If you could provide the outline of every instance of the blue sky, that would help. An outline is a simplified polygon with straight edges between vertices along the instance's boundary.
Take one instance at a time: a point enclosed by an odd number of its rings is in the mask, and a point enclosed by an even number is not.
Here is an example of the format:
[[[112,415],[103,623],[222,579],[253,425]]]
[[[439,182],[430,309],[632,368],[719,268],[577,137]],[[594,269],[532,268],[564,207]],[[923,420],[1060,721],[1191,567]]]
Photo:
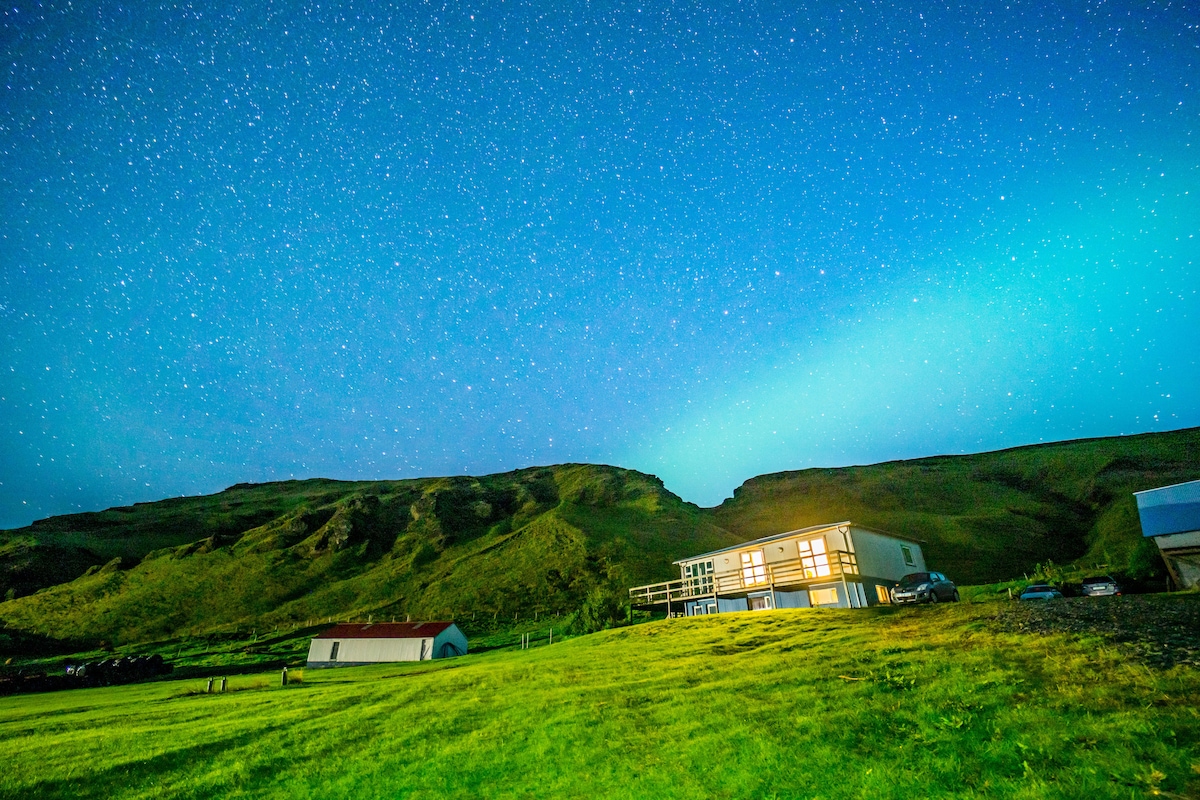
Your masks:
[[[858,4],[502,4],[144,4],[18,2],[0,16],[5,75],[0,97],[0,527],[44,516],[291,477],[384,478],[491,472],[564,461],[611,463],[655,473],[687,500],[712,506],[753,474],[1200,425],[1197,358],[1200,154],[1199,28],[1186,4]]]

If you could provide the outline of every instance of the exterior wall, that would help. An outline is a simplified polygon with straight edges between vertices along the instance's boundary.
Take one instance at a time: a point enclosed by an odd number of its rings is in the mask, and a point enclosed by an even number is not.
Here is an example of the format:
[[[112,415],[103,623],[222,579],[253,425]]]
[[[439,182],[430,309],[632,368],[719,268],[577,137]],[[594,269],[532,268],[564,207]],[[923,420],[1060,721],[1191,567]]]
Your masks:
[[[740,611],[748,611],[749,607],[745,598],[723,598],[718,598],[718,612],[722,613]]]
[[[782,561],[797,559],[799,555],[796,539],[787,539],[779,541],[767,543],[758,548],[750,548],[753,549],[762,549],[764,553],[764,561],[767,563],[776,563]],[[740,555],[738,557],[740,561]]]
[[[862,575],[860,578],[867,606],[874,606],[884,604],[890,604],[890,590],[896,584],[896,579],[892,579],[875,576]],[[881,601],[876,587],[882,586],[888,599]]]
[[[1200,531],[1157,536],[1152,537],[1161,550],[1165,552],[1174,549],[1200,547]]]
[[[433,643],[432,638],[416,639],[382,639],[348,638],[346,639],[315,639],[311,642],[307,666],[315,668],[323,666],[347,666],[373,663],[422,660],[422,643],[424,643],[424,660],[432,659]],[[329,660],[332,646],[335,641],[340,643],[336,661]]]
[[[809,596],[807,591],[788,591],[776,590],[775,594],[776,596],[777,607],[783,609],[810,608]]]
[[[868,575],[894,582],[910,573],[928,571],[920,545],[915,542],[902,540],[854,527],[851,532],[851,538],[854,545],[860,575]],[[905,563],[901,549],[902,545],[911,549],[915,566],[909,566]]]

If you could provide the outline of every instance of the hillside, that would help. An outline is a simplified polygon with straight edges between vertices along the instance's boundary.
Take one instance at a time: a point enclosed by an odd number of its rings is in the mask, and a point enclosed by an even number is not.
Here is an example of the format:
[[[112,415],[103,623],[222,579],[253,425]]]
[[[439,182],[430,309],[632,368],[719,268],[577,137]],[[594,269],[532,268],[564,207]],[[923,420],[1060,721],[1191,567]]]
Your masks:
[[[1010,632],[1024,603],[962,604],[915,609],[797,610],[671,620],[617,629],[523,651],[493,652],[440,661],[303,672],[302,682],[279,688],[277,672],[232,677],[226,694],[204,694],[202,679],[0,698],[0,798],[445,797],[684,798],[956,798],[1001,799],[1196,797],[1200,789],[1200,674],[1194,664],[1155,669],[1099,636]],[[1144,618],[1198,611],[1196,595],[1147,596]],[[1056,602],[1091,605],[1128,618],[1120,598]]]
[[[187,498],[47,521],[10,537],[50,548],[76,547],[77,561],[91,557],[94,563],[79,577],[0,604],[0,617],[9,629],[80,641],[150,641],[222,629],[296,625],[331,616],[393,617],[406,615],[480,619],[572,612],[586,605],[592,615],[611,618],[627,585],[665,574],[674,558],[735,542],[698,509],[682,502],[652,477],[611,467],[568,465],[473,478],[449,478],[367,483],[308,481],[234,487],[210,498]]]
[[[794,528],[845,519],[924,540],[927,560],[962,583],[980,583],[1013,578],[1043,562],[1101,564],[1119,572],[1136,557],[1142,538],[1133,492],[1200,478],[1200,427],[1178,431],[1037,445],[975,455],[937,457],[856,467],[776,473],[750,479],[712,513],[714,523],[744,540]]]
[[[771,533],[843,519],[923,539],[928,561],[963,584],[1010,579],[1047,561],[1104,564],[1116,572],[1140,559],[1153,567],[1158,560],[1142,543],[1132,491],[1200,477],[1200,428],[1175,432],[1042,445],[984,454],[773,474],[750,479],[722,506],[705,510],[680,500],[652,476],[607,466],[562,465],[487,476],[368,482],[313,480],[233,487],[215,495],[174,499],[44,520],[0,536],[0,624],[16,634],[88,644],[158,641],[201,634],[305,626],[325,618],[455,617],[476,630],[511,619],[583,611],[576,625],[589,630],[619,615],[627,586],[672,577],[672,560]]]

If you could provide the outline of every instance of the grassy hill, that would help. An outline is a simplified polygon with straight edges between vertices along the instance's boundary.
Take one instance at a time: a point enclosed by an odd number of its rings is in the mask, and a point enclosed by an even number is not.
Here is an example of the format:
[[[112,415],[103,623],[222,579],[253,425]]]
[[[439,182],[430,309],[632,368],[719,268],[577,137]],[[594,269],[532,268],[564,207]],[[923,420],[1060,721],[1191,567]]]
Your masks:
[[[753,478],[737,489],[733,497],[713,510],[713,522],[744,540],[800,527],[845,519],[924,540],[927,561],[962,583],[981,583],[1017,577],[1043,562],[1101,564],[1117,572],[1129,566],[1143,542],[1133,492],[1200,478],[1200,428],[1179,431],[1028,446],[977,455],[937,457],[856,467],[778,473]]]
[[[1142,559],[1153,568],[1158,557],[1143,544],[1131,492],[1200,477],[1200,428],[1176,432],[1060,443],[968,456],[952,456],[838,469],[816,469],[754,477],[718,508],[705,510],[680,500],[652,476],[607,466],[562,465],[487,476],[372,482],[304,481],[236,486],[213,496],[176,499],[44,520],[0,536],[0,623],[11,643],[71,641],[82,647],[180,639],[196,635],[297,628],[330,618],[453,617],[476,633],[514,618],[578,613],[575,625],[590,630],[619,615],[627,586],[673,577],[675,559],[764,535],[843,519],[923,539],[928,562],[963,584],[1014,578],[1046,561],[1100,563],[1117,572]]]
[[[233,677],[228,694],[206,695],[200,679],[0,698],[0,798],[443,797],[798,798],[994,798],[1013,799],[1193,797],[1200,795],[1200,673],[1194,665],[1152,670],[1098,637],[1005,633],[996,616],[1017,603],[963,604],[928,608],[759,612],[673,620],[607,631],[525,651],[494,652],[443,661],[305,672],[301,683],[280,689],[275,673]],[[1196,595],[1152,598],[1163,607],[1197,603]]]
[[[618,601],[628,585],[664,574],[674,558],[737,541],[649,476],[610,467],[569,465],[489,476],[364,483],[309,481],[234,487],[210,498],[188,498],[48,521],[32,530],[55,548],[68,541],[124,553],[76,578],[0,604],[0,617],[10,629],[80,642],[102,640],[114,644],[175,638],[210,631],[303,625],[326,617],[446,617],[484,622],[584,609],[601,618],[621,613]],[[124,521],[129,537],[121,538],[117,521]]]

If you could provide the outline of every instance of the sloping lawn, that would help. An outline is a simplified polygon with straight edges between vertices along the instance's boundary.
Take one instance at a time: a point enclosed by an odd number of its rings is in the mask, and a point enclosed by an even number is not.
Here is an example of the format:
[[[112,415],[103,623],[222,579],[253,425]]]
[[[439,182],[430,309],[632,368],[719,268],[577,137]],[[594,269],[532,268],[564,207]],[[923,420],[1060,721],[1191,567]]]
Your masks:
[[[204,695],[200,679],[0,699],[0,797],[339,797],[940,798],[1117,798],[1200,795],[1200,671],[1189,665],[1153,670],[1098,638],[998,632],[994,606],[965,604],[901,610],[756,612],[639,625],[527,650],[408,665],[305,672],[301,683],[279,689],[277,674],[233,677],[227,695]],[[1160,599],[1164,603],[1200,601],[1185,595]]]

